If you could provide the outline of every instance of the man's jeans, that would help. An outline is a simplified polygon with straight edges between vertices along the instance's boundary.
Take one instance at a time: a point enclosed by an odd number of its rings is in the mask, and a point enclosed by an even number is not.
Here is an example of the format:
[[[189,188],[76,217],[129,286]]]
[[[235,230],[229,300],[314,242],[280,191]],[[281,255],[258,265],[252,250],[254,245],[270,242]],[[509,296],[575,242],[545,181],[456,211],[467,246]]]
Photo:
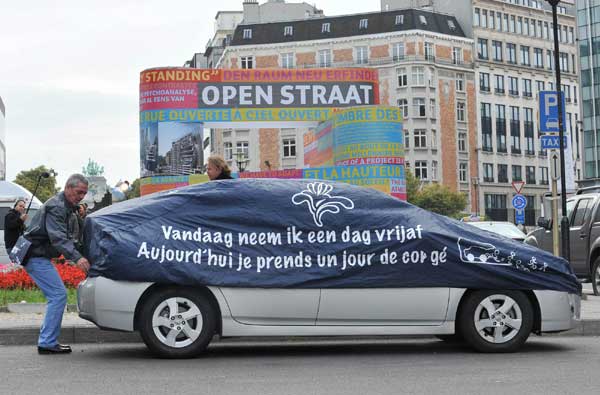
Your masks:
[[[27,272],[42,291],[48,301],[46,313],[42,324],[38,341],[38,346],[45,347],[51,347],[57,345],[61,327],[63,315],[67,300],[67,293],[64,285],[56,269],[52,264],[49,259],[41,257],[30,258],[24,267]]]

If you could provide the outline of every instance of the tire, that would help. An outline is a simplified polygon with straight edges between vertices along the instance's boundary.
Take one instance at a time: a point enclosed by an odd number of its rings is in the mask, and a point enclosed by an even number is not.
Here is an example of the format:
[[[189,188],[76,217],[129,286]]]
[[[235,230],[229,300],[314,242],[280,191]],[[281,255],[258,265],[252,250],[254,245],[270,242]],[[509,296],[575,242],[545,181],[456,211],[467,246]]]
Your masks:
[[[499,291],[488,290],[472,292],[461,304],[458,319],[460,330],[466,343],[479,352],[500,353],[515,352],[524,344],[533,329],[534,319],[534,312],[531,303],[526,295],[519,291]]]
[[[600,257],[595,260],[595,261],[592,267],[591,278],[591,279],[594,295],[599,296],[600,296]]]
[[[176,358],[189,358],[197,356],[204,351],[215,333],[216,323],[216,317],[215,310],[209,300],[200,293],[189,288],[170,287],[158,290],[152,294],[145,300],[140,312],[140,330],[142,339],[148,348],[159,357],[175,359]]]

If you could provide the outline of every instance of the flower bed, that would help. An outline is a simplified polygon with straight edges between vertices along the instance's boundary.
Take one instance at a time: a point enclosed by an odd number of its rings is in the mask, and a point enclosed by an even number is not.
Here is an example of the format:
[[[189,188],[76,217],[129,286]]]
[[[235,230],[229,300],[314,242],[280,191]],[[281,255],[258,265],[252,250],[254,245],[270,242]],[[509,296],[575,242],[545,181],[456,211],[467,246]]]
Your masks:
[[[0,271],[0,289],[30,289],[37,288],[34,282],[22,267],[19,267],[12,270],[4,270]],[[60,263],[54,263],[57,270],[66,287],[69,288],[76,288],[80,282],[84,280],[86,276],[84,272],[80,269],[78,267]]]

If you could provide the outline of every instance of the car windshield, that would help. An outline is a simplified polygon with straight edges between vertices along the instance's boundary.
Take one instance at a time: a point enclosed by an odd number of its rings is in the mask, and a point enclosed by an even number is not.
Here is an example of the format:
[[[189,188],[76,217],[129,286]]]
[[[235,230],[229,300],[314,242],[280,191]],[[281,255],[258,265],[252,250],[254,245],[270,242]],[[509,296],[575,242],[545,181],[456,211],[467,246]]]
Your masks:
[[[491,232],[495,233],[514,239],[524,239],[525,235],[518,227],[511,223],[505,222],[468,222],[469,224],[479,228],[487,230]]]

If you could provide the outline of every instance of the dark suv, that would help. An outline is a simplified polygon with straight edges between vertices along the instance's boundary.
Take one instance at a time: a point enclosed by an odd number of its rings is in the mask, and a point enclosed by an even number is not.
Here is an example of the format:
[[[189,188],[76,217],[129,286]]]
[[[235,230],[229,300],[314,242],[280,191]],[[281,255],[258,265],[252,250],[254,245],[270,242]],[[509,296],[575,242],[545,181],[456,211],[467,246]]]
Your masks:
[[[580,191],[575,195],[567,199],[567,213],[570,225],[569,235],[570,241],[570,263],[577,276],[586,281],[591,281],[595,295],[600,295],[600,192],[589,192],[585,190]],[[552,221],[544,218],[538,218],[538,228],[528,234],[525,242],[553,253],[552,226]]]

